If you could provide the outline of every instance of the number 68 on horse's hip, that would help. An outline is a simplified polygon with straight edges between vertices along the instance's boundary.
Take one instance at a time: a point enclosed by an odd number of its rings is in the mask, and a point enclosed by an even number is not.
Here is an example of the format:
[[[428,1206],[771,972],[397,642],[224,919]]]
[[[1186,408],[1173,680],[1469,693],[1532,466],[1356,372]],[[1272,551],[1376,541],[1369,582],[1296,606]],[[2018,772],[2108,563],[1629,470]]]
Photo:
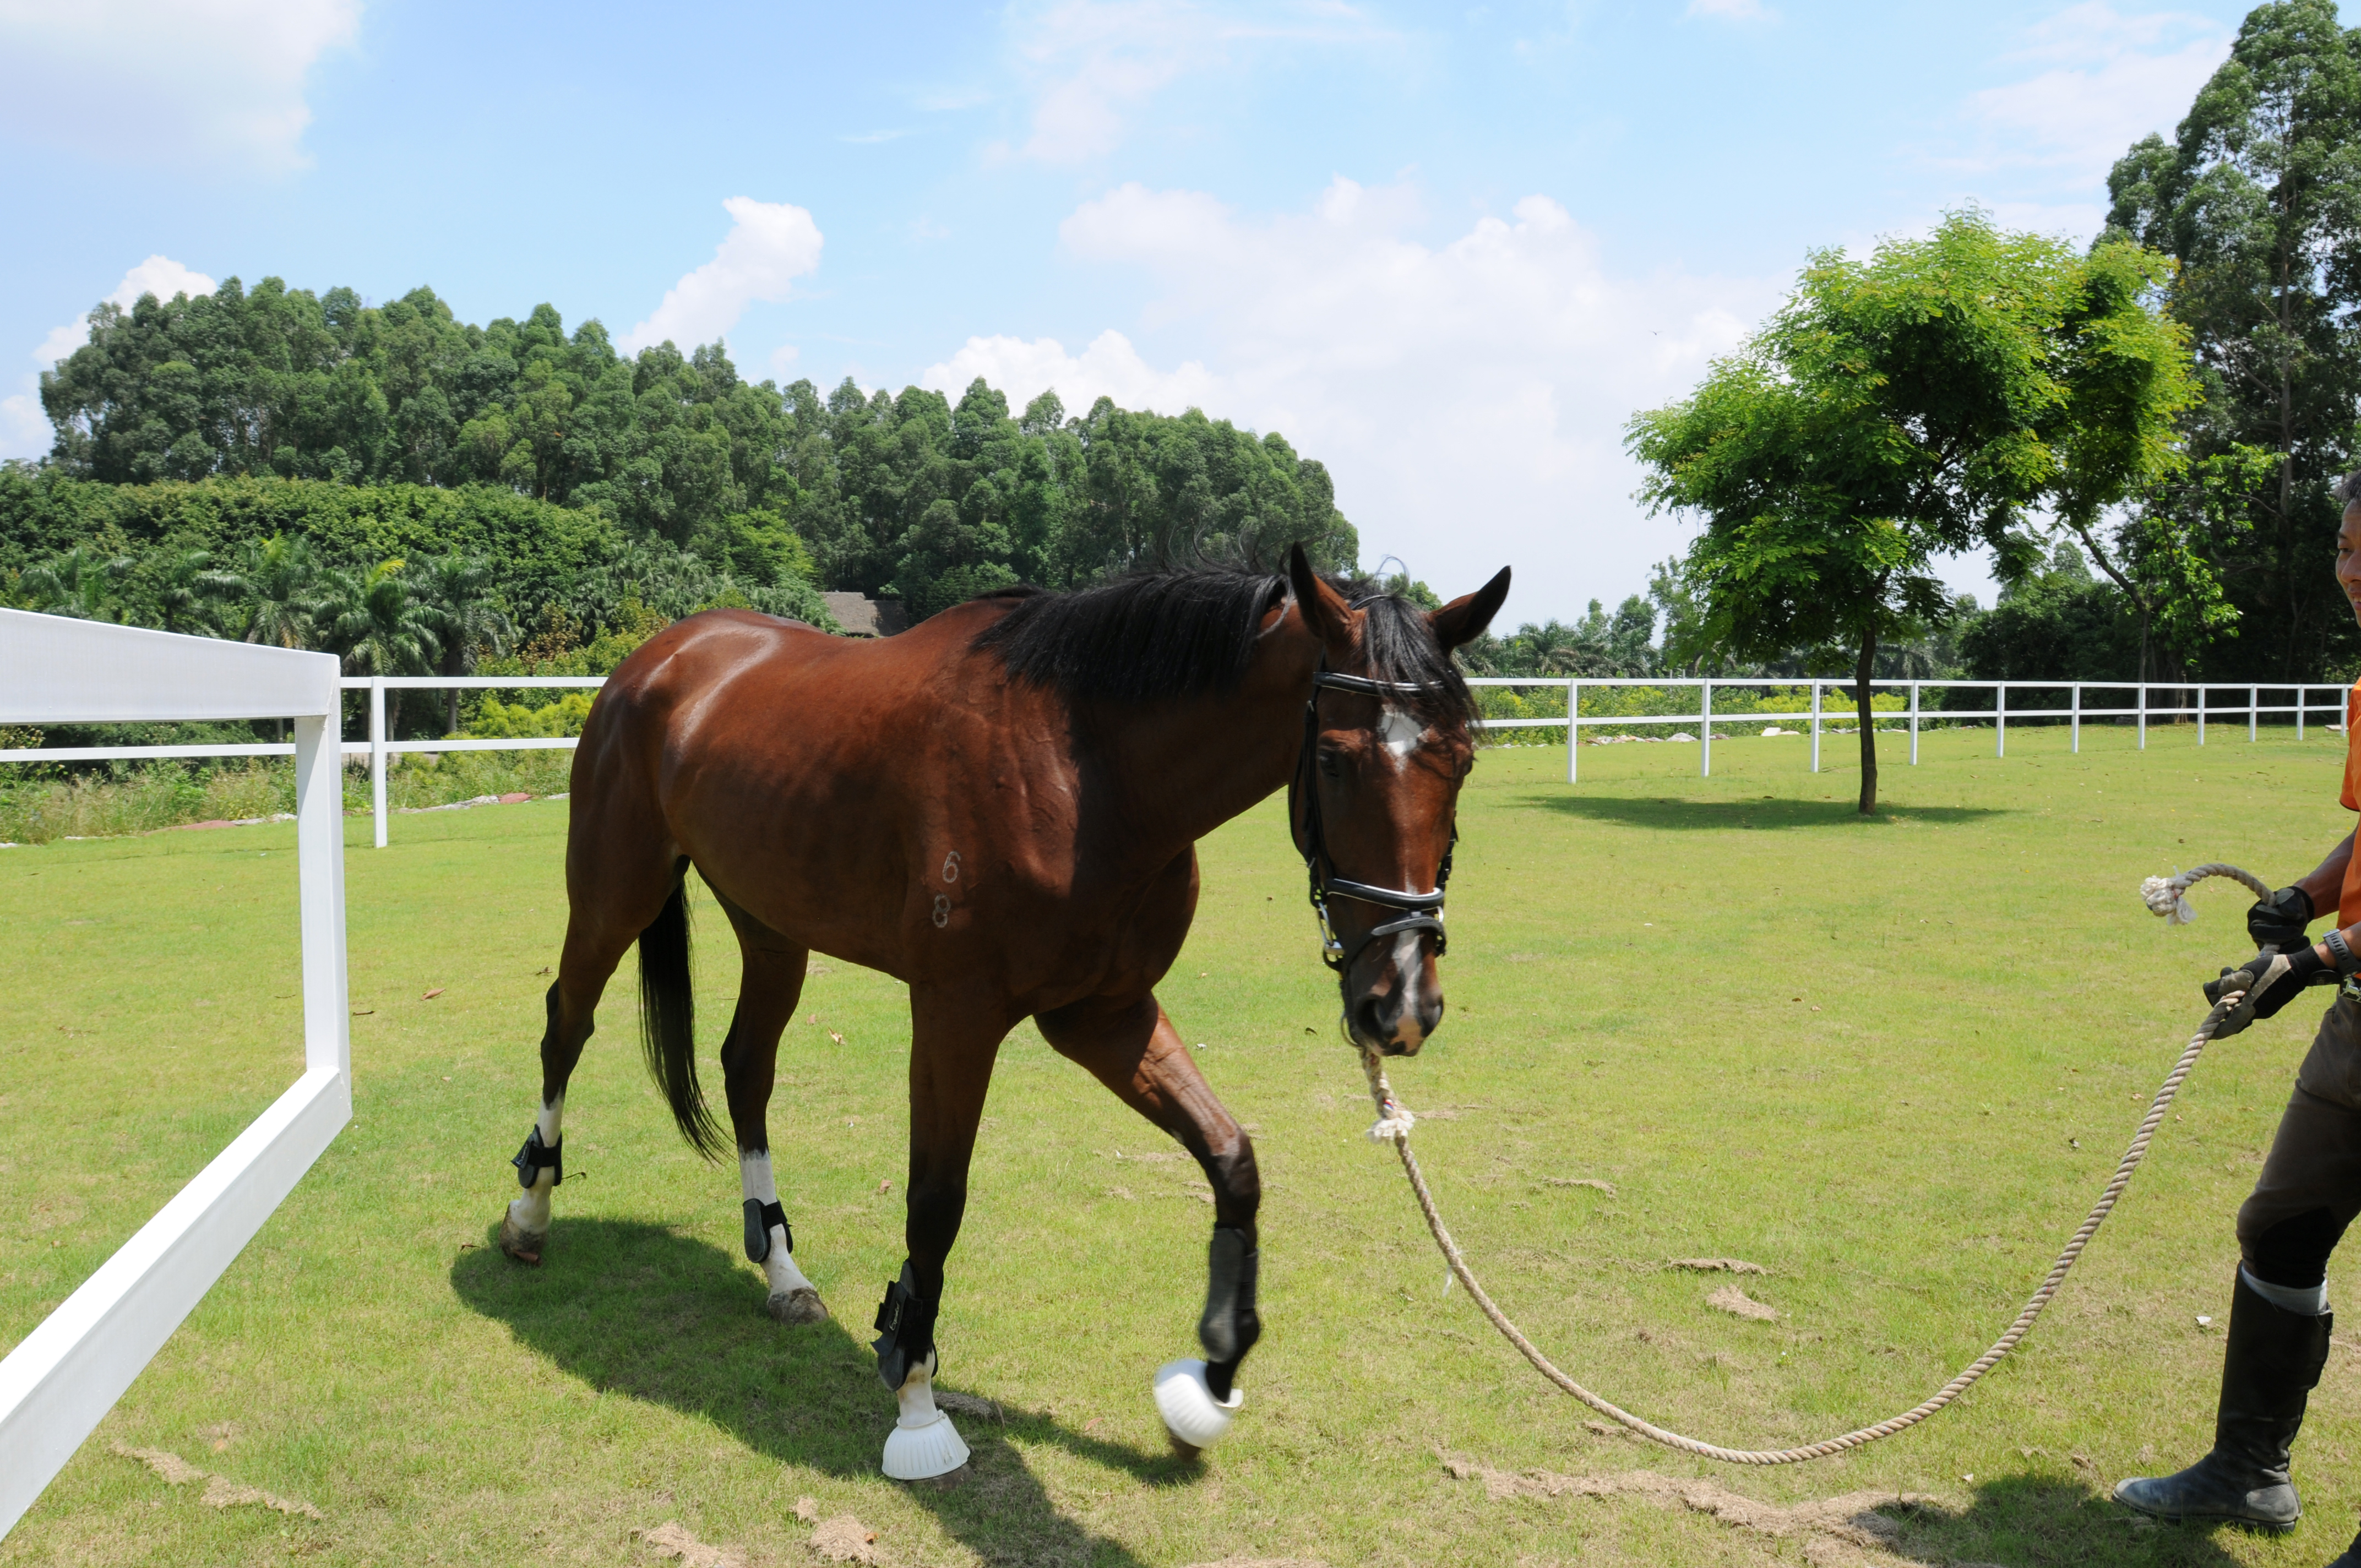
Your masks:
[[[986,1089],[1000,1042],[1021,1019],[1190,1152],[1210,1183],[1215,1212],[1196,1357],[1158,1369],[1152,1396],[1175,1443],[1194,1452],[1220,1440],[1243,1402],[1238,1369],[1257,1339],[1258,1179],[1251,1141],[1217,1099],[1153,991],[1186,938],[1197,898],[1196,839],[1284,787],[1325,961],[1338,977],[1345,1030],[1367,1059],[1414,1053],[1443,1018],[1444,908],[1460,786],[1473,762],[1473,701],[1449,654],[1484,631],[1508,593],[1510,573],[1431,612],[1368,583],[1321,577],[1297,546],[1280,575],[1215,567],[1146,572],[1062,595],[1016,588],[982,596],[882,641],[852,641],[745,610],[713,610],[674,625],[628,657],[597,696],[573,762],[566,864],[569,923],[546,1007],[540,1111],[514,1165],[521,1188],[500,1228],[502,1251],[536,1265],[551,1249],[567,1085],[615,967],[638,945],[644,1056],[685,1138],[711,1158],[735,1143],[748,1255],[764,1269],[769,1313],[788,1325],[828,1319],[819,1288],[796,1266],[786,1194],[794,1151],[774,1151],[766,1123],[777,1051],[814,951],[887,972],[908,984],[912,1023],[905,1263],[874,1315],[879,1373],[900,1407],[882,1460],[887,1475],[917,1481],[958,1472],[969,1451],[934,1398],[938,1320]],[[729,1143],[705,1096],[696,1059],[686,875],[693,866],[727,916],[740,946],[741,986],[720,1051]]]

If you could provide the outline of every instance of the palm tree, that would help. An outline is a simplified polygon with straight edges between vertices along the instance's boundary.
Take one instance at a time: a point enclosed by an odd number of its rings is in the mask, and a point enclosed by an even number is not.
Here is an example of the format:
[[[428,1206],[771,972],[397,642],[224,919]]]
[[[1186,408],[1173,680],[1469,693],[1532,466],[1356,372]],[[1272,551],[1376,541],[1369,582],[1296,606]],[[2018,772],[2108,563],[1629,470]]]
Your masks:
[[[86,543],[80,543],[46,564],[26,569],[19,581],[19,588],[36,610],[70,618],[120,623],[125,620],[125,608],[116,591],[118,581],[134,567],[129,557],[102,557]]]
[[[324,571],[320,576],[322,591],[313,608],[325,649],[340,656],[346,674],[356,676],[429,674],[443,649],[431,611],[412,598],[403,561],[391,560],[360,572]],[[401,695],[397,689],[389,705],[389,734],[397,733]]]
[[[225,575],[213,570],[213,555],[203,550],[184,550],[171,558],[154,594],[162,630],[218,636],[220,632],[219,605],[226,591],[221,583]]]
[[[1533,675],[1577,674],[1583,673],[1579,632],[1554,619],[1538,626],[1528,624],[1520,628],[1510,644]]]
[[[488,565],[452,554],[420,566],[414,576],[414,592],[439,641],[441,652],[436,673],[447,676],[471,675],[482,653],[502,654],[514,629],[489,592],[491,576]],[[446,689],[446,733],[456,733],[459,726],[459,693],[455,687]]]
[[[247,542],[236,569],[204,573],[198,580],[206,592],[242,602],[247,616],[243,641],[298,650],[313,645],[316,620],[313,598],[319,569],[304,538],[276,535],[262,543]]]

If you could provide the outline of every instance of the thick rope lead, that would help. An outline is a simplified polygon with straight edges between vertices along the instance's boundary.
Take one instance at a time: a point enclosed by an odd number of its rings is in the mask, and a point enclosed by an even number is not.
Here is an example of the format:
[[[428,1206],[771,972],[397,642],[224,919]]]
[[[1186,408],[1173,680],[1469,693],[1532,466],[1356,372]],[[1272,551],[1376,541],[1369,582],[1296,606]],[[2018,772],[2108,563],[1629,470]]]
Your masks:
[[[2012,1324],[1980,1357],[1921,1404],[1893,1418],[1811,1445],[1774,1450],[1744,1450],[1723,1447],[1655,1426],[1592,1392],[1562,1371],[1515,1326],[1477,1280],[1444,1223],[1408,1141],[1413,1116],[1394,1098],[1378,1055],[1365,1050],[1362,1060],[1379,1117],[1369,1136],[1393,1144],[1432,1234],[1455,1277],[1493,1325],[1545,1378],[1599,1413],[1649,1440],[1680,1452],[1735,1464],[1770,1466],[1821,1459],[1894,1435],[1933,1416],[1974,1385],[2025,1338],[2127,1185],[2181,1085],[2223,1020],[2244,995],[2228,992],[2209,1012],[2164,1081],[2103,1192]],[[2196,882],[2209,876],[2231,876],[2267,898],[2270,891],[2251,874],[2224,864],[2209,862],[2169,879],[2149,878],[2141,890],[2152,911],[2180,924],[2190,918],[2183,894]]]

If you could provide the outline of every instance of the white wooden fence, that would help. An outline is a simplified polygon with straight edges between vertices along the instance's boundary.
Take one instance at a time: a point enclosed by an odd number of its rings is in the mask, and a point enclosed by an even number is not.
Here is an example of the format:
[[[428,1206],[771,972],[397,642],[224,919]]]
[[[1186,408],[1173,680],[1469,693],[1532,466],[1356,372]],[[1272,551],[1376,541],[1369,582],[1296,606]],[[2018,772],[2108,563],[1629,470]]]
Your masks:
[[[0,1362],[0,1536],[5,1535],[351,1117],[340,758],[336,734],[341,705],[336,659],[328,656],[0,609],[0,724],[292,718],[292,745],[243,750],[292,753],[297,771],[297,863],[305,1070],[295,1083]],[[134,754],[171,754],[171,748],[145,748]]]
[[[1881,733],[1908,733],[1912,765],[1919,762],[1919,739],[1924,724],[1993,719],[1996,755],[2004,757],[2008,721],[2068,724],[2078,753],[2083,720],[2132,718],[2143,751],[2149,722],[2195,719],[2197,744],[2206,744],[2209,721],[2244,717],[2251,741],[2264,716],[2292,715],[2300,740],[2313,718],[2327,714],[2341,728],[2347,687],[2335,684],[1943,680],[1873,680],[1872,690],[1907,691],[1906,707],[1877,713]],[[1581,729],[1694,725],[1700,750],[1700,775],[1710,776],[1714,726],[1787,719],[1809,723],[1809,772],[1819,773],[1826,722],[1853,717],[1852,681],[1768,678],[1648,678],[1470,677],[1470,686],[1564,690],[1569,717],[1494,718],[1484,722],[1489,729],[1566,729],[1568,780],[1576,783]],[[575,737],[396,740],[387,734],[385,693],[390,690],[501,689],[505,690],[596,689],[605,683],[601,676],[344,677],[342,689],[369,693],[368,740],[342,743],[344,755],[370,761],[375,847],[388,846],[387,780],[390,759],[398,754],[576,748]],[[0,750],[0,763],[179,757],[291,755],[296,748],[284,744],[209,744]],[[1603,688],[1697,689],[1697,711],[1671,715],[1581,714],[1581,693]],[[1810,691],[1808,712],[1714,712],[1713,692],[1732,687]],[[1993,692],[1992,707],[1973,709],[1921,707],[1926,688]],[[2011,692],[2066,693],[2064,708],[2008,708]],[[2084,693],[2132,694],[2129,706],[2087,707]],[[2287,703],[2265,703],[2265,694],[2287,694]]]
[[[2195,719],[2197,744],[2206,744],[2208,719],[2245,717],[2249,741],[2257,738],[2260,717],[2292,714],[2299,740],[2312,715],[2330,714],[2334,729],[2344,724],[2346,685],[2314,683],[2169,683],[1981,680],[1872,680],[1872,690],[1907,690],[1907,707],[1873,714],[1880,733],[1909,733],[1911,764],[1917,765],[1922,724],[1993,719],[1996,755],[2004,757],[2008,719],[2070,726],[2071,750],[2078,754],[2083,720],[2129,718],[2136,723],[2138,749],[2146,750],[2149,722]],[[1653,678],[1470,677],[1468,685],[1478,687],[1535,687],[1565,692],[1567,716],[1486,719],[1486,729],[1560,728],[1567,729],[1567,779],[1577,781],[1580,729],[1695,725],[1702,776],[1710,776],[1716,688],[1810,689],[1807,713],[1753,711],[1719,715],[1726,727],[1775,720],[1809,721],[1810,773],[1819,773],[1824,723],[1828,718],[1857,718],[1851,681],[1763,678]],[[1698,711],[1674,715],[1581,714],[1581,692],[1599,688],[1697,689]],[[1993,707],[1922,709],[1922,689],[1993,691]],[[2009,692],[2067,693],[2067,707],[2008,709]],[[2131,706],[2093,707],[2084,704],[2085,691],[2134,694]],[[2270,705],[2261,701],[2265,694],[2288,693],[2290,701]],[[2243,696],[2243,701],[2211,700],[2213,692]],[[2192,694],[2193,705],[2168,704]],[[2151,694],[2161,694],[2168,702],[2151,701]]]

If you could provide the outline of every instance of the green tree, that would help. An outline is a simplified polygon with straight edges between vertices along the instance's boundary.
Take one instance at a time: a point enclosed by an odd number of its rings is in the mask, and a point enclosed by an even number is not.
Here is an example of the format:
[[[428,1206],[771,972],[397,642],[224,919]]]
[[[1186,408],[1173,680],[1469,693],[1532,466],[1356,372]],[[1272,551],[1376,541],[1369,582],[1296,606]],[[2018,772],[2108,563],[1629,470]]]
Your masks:
[[[315,591],[319,577],[319,566],[304,538],[272,534],[269,539],[247,543],[235,568],[215,574],[208,585],[218,597],[238,602],[244,613],[243,641],[286,648],[307,648],[313,644],[317,617]]]
[[[503,654],[514,628],[492,591],[492,576],[487,565],[452,553],[420,565],[413,573],[412,591],[423,620],[431,629],[439,649],[435,673],[447,676],[472,675],[480,658]],[[459,728],[459,690],[446,687],[446,733],[456,733]]]
[[[2340,513],[2329,492],[2335,477],[2356,463],[2356,408],[2361,400],[2361,31],[2342,28],[2334,0],[2276,0],[2246,16],[2227,60],[2202,88],[2170,143],[2152,135],[2132,148],[2112,170],[2109,231],[2169,254],[2180,263],[2169,287],[2169,310],[2192,332],[2206,401],[2188,429],[2191,455],[2201,461],[2234,458],[2225,475],[2247,481],[2226,507],[2202,487],[2187,488],[2162,510],[2193,556],[2222,580],[2241,633],[2218,673],[2301,679],[2361,648],[2327,567]],[[2234,459],[2241,447],[2267,450],[2277,461],[2261,469]]]
[[[1816,255],[1784,309],[1739,353],[1719,363],[1690,400],[1633,417],[1626,440],[1649,472],[1642,493],[1653,508],[1699,513],[1707,525],[1683,565],[1704,614],[1681,658],[1707,644],[1735,659],[1773,659],[1801,648],[1814,670],[1852,670],[1861,724],[1862,814],[1875,811],[1878,773],[1870,688],[1881,643],[1919,636],[1949,617],[1952,603],[1931,569],[1936,555],[1982,546],[1995,550],[2002,579],[2014,581],[2039,559],[2026,513],[2043,504],[2094,514],[2156,482],[2179,461],[2169,433],[2196,394],[2181,334],[2145,302],[2168,271],[2165,259],[2119,241],[2081,258],[2052,239],[2004,233],[1972,209],[1949,215],[1927,239],[1884,243],[1864,262],[1832,250]]]
[[[317,630],[326,651],[337,655],[346,674],[356,676],[429,674],[442,650],[434,612],[412,598],[406,563],[391,559],[370,568],[351,571],[331,570],[321,572],[315,611]],[[403,693],[398,688],[388,692],[388,733],[397,735]]]
[[[89,544],[78,543],[65,553],[23,572],[16,588],[30,609],[43,613],[91,620],[120,622],[126,618],[118,586],[135,565],[128,556],[107,556]]]

